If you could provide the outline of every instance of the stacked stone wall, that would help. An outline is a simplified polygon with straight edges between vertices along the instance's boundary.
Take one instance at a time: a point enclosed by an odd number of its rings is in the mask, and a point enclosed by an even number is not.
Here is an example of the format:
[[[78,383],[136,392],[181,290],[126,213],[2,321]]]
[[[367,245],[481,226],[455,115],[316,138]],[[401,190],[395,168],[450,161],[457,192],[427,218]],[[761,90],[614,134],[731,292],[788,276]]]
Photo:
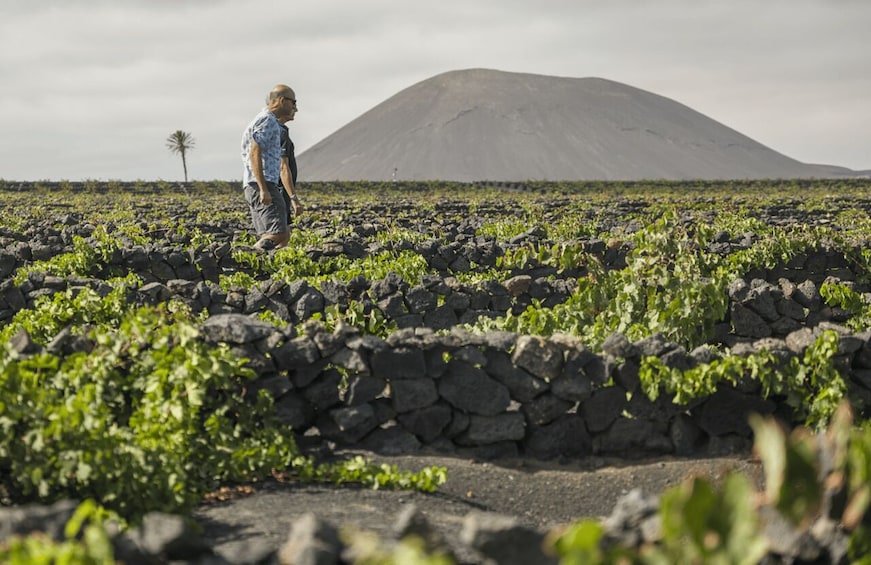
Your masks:
[[[458,327],[443,333],[426,327],[402,328],[384,339],[341,325],[331,332],[318,322],[306,323],[301,334],[238,312],[212,315],[202,325],[202,338],[213,344],[226,343],[238,356],[246,358],[257,376],[248,393],[266,389],[274,396],[277,417],[294,428],[299,439],[323,441],[390,454],[415,452],[424,446],[441,451],[487,457],[522,455],[547,458],[608,454],[628,457],[655,454],[727,453],[746,450],[750,444],[749,413],[778,414],[788,421],[792,410],[785,398],[762,398],[758,385],[751,382],[721,388],[707,398],[698,398],[688,405],[674,405],[666,395],[652,402],[640,390],[639,368],[643,357],[656,356],[667,366],[687,369],[710,361],[718,354],[706,345],[689,352],[657,335],[632,343],[619,333],[606,339],[601,353],[594,353],[570,335],[557,335],[547,338],[504,332],[475,334]],[[832,330],[840,334],[837,364],[849,384],[851,397],[860,405],[871,403],[871,331],[855,335],[841,325],[824,320],[816,326],[797,329],[783,337],[745,338],[732,351],[747,355],[766,349],[785,359],[802,355],[821,331]],[[46,347],[53,354],[68,355],[89,345],[64,332]],[[23,355],[37,352],[40,348],[21,333],[12,344]]]
[[[468,266],[470,259],[493,261],[501,251],[490,245],[463,247],[465,256],[447,246],[421,244],[417,249],[432,267],[437,262],[439,274],[424,276],[420,284],[410,285],[395,274],[372,282],[360,276],[348,282],[329,281],[316,288],[301,280],[288,283],[266,279],[247,290],[238,286],[224,290],[218,283],[221,273],[240,272],[256,277],[257,273],[233,259],[229,242],[200,249],[131,247],[120,250],[91,277],[57,277],[32,270],[23,284],[16,284],[10,275],[41,257],[32,246],[23,243],[0,252],[0,322],[10,319],[19,310],[32,307],[38,297],[78,286],[106,289],[105,276],[134,273],[144,281],[133,299],[149,304],[173,298],[188,304],[197,312],[205,310],[212,314],[235,313],[250,314],[271,309],[281,320],[297,324],[335,304],[342,311],[353,301],[360,304],[367,315],[377,309],[385,320],[401,328],[423,326],[440,330],[477,320],[480,316],[499,317],[509,312],[518,314],[536,301],[546,308],[566,301],[575,289],[584,268],[558,273],[553,268],[534,264],[502,281],[491,280],[475,284],[460,283],[454,275],[458,261]],[[847,313],[824,305],[818,289],[826,279],[853,285],[856,277],[842,251],[824,247],[818,251],[797,256],[788,263],[771,269],[756,269],[729,287],[730,311],[719,327],[718,340],[731,346],[736,338],[782,337],[802,326],[814,326],[823,321],[844,321]],[[585,242],[583,247],[607,269],[624,268],[628,247],[610,246],[597,239]],[[752,244],[751,236],[712,244],[712,251],[727,254]],[[348,242],[340,253],[365,254]],[[50,248],[45,259],[60,251]]]

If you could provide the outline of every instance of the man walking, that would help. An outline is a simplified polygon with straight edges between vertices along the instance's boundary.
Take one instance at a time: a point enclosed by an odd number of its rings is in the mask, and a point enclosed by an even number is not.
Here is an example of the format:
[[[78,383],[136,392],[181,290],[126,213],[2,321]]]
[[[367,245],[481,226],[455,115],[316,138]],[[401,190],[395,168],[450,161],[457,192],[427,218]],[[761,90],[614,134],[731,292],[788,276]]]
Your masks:
[[[244,171],[243,176],[244,192],[255,230],[259,238],[254,247],[265,251],[281,248],[287,245],[289,237],[287,220],[288,211],[279,186],[281,166],[281,120],[295,111],[295,93],[288,85],[278,84],[270,92],[267,99],[267,106],[249,123],[242,136],[241,151]]]

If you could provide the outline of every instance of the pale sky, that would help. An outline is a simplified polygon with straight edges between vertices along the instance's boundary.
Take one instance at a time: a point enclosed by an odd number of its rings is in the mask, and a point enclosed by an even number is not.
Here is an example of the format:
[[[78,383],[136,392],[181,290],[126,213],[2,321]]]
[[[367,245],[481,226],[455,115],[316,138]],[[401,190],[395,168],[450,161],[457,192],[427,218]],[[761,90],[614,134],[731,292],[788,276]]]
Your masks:
[[[479,68],[577,78],[595,76],[628,84],[675,100],[796,160],[871,170],[871,1],[859,0],[439,0],[2,0],[0,7],[0,180],[182,180],[181,159],[164,147],[166,136],[178,129],[191,133],[197,144],[187,157],[190,180],[241,179],[240,134],[264,103],[265,96],[275,83],[287,83],[296,90],[300,111],[289,127],[299,153],[408,86],[446,71]]]

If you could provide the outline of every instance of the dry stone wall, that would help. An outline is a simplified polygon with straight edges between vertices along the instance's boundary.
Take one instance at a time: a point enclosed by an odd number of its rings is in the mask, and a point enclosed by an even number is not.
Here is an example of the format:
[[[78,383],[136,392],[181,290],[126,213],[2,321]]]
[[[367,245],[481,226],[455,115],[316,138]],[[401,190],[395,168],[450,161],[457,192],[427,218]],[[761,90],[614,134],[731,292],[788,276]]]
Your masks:
[[[594,354],[570,336],[537,337],[498,331],[478,336],[458,328],[442,334],[423,327],[402,329],[384,340],[344,326],[329,333],[317,324],[309,324],[302,335],[284,337],[270,324],[239,314],[213,315],[203,326],[203,336],[211,342],[231,344],[239,354],[248,357],[260,377],[253,388],[267,388],[275,397],[278,416],[304,437],[318,437],[345,446],[354,445],[385,454],[412,452],[425,445],[439,450],[488,456],[526,455],[541,458],[585,456],[593,453],[620,455],[722,453],[749,448],[751,431],[746,421],[750,412],[788,416],[787,399],[762,399],[752,384],[725,388],[688,406],[676,405],[663,396],[653,403],[641,392],[638,370],[642,356],[653,355],[669,366],[688,368],[711,360],[711,349],[704,347],[689,352],[656,336],[633,343],[616,333],[605,342],[603,354]],[[852,334],[838,324],[823,321],[817,328],[801,328],[783,337],[747,341],[740,350],[749,354],[764,348],[777,351],[785,357],[802,354],[820,330],[831,329],[841,333],[839,361],[852,387],[865,390],[871,385],[871,333]]]
[[[136,273],[145,283],[136,291],[138,301],[154,303],[173,298],[210,313],[255,313],[267,308],[287,322],[298,323],[334,304],[345,308],[350,300],[361,302],[367,313],[376,309],[400,327],[424,326],[442,330],[486,316],[497,317],[509,312],[518,313],[537,300],[546,308],[565,301],[575,288],[583,267],[558,273],[550,267],[535,264],[503,281],[488,281],[473,285],[461,283],[455,278],[458,257],[468,266],[470,259],[483,266],[485,255],[494,257],[502,252],[494,242],[462,247],[464,254],[457,255],[454,244],[443,246],[422,244],[416,249],[439,274],[425,276],[420,284],[411,286],[395,274],[372,282],[361,276],[347,283],[332,281],[315,288],[301,280],[290,283],[266,280],[249,290],[234,288],[224,291],[218,284],[220,273],[237,272],[259,275],[234,260],[229,242],[193,250],[182,247],[122,248],[107,262],[96,268],[92,278],[58,277],[32,271],[23,284],[15,284],[11,274],[41,257],[33,251],[42,245],[19,243],[0,251],[0,323],[11,318],[19,310],[32,307],[38,297],[71,287],[84,286],[106,289],[105,275]],[[783,336],[803,325],[844,318],[844,313],[824,306],[818,288],[827,278],[848,283],[856,279],[840,250],[824,248],[812,254],[801,254],[787,264],[768,270],[755,270],[729,288],[732,305],[729,318],[722,322],[720,340],[728,342],[734,324],[736,337]],[[609,269],[624,267],[628,246],[609,246],[599,239],[584,242],[585,250]],[[712,251],[726,254],[753,244],[750,236],[712,244]],[[343,253],[352,258],[362,253],[353,241],[344,243]],[[58,245],[44,254],[46,259],[71,249]]]
[[[505,332],[471,333],[456,324],[487,312],[504,312],[534,295],[563,298],[571,288],[523,275],[471,289],[451,278],[429,277],[423,285],[410,286],[394,275],[371,283],[362,280],[316,290],[303,281],[287,284],[273,281],[252,290],[224,292],[211,283],[175,279],[130,290],[129,300],[148,304],[177,299],[212,313],[202,326],[202,339],[230,346],[258,375],[248,393],[266,389],[274,396],[278,418],[293,427],[301,441],[359,447],[387,454],[414,452],[423,446],[442,451],[488,457],[520,455],[547,458],[608,454],[632,457],[653,454],[719,454],[745,450],[751,445],[748,413],[780,414],[788,421],[791,409],[782,398],[762,398],[753,383],[724,388],[687,406],[674,404],[665,396],[651,402],[640,390],[639,368],[643,356],[656,356],[667,366],[687,370],[719,355],[706,345],[689,352],[657,335],[632,343],[618,333],[607,338],[600,353],[593,353],[571,336],[557,335],[547,338]],[[871,332],[853,334],[843,324],[847,313],[824,305],[816,282],[823,274],[804,271],[809,277],[797,284],[781,277],[776,284],[765,279],[737,280],[729,286],[730,316],[718,326],[718,338],[735,353],[748,355],[766,348],[784,359],[802,354],[823,330],[834,330],[840,335],[838,365],[849,382],[851,397],[871,406]],[[298,336],[292,322],[308,320],[328,304],[341,304],[350,297],[367,299],[401,327],[384,339],[341,325],[331,332],[318,322],[307,322]],[[66,288],[89,287],[105,292],[109,286],[96,279],[69,279],[33,274],[24,285],[3,288],[5,304],[23,307],[39,296]],[[63,332],[47,348],[63,356],[88,345]],[[257,318],[255,314],[268,309],[289,322],[283,329]],[[39,348],[22,334],[15,345],[23,355]],[[852,278],[844,267],[831,264],[846,281]]]

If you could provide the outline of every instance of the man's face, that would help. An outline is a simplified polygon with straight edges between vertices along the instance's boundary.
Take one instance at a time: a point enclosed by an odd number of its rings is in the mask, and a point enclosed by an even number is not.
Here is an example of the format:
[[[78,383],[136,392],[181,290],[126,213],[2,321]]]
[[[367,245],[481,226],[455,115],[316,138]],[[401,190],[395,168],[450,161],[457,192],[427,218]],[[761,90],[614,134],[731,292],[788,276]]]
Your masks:
[[[281,119],[285,122],[293,120],[297,110],[297,105],[295,93],[291,90],[282,95],[281,115]]]

